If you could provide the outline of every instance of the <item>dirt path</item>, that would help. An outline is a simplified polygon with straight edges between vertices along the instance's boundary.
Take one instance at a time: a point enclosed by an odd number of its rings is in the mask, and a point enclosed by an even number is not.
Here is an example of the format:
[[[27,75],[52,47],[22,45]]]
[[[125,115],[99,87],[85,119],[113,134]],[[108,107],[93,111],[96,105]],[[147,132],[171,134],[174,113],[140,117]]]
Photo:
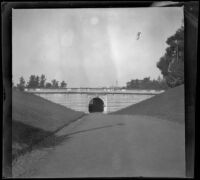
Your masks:
[[[140,176],[149,177],[154,176],[161,177],[165,176],[170,177],[185,177],[185,142],[184,125],[182,124],[175,123],[152,117],[144,116],[112,115],[106,115],[95,113],[84,117],[59,131],[56,135],[60,137],[65,137],[65,140],[60,144],[52,148],[41,150],[45,155],[34,163],[30,164],[27,171],[21,176],[26,177],[108,177],[113,176],[127,177]]]

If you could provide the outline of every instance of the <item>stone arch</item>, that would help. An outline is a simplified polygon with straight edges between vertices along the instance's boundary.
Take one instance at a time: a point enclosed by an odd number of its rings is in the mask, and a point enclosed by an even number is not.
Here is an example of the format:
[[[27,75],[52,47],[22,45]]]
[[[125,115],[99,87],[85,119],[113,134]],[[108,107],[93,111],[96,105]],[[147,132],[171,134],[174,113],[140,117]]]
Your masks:
[[[105,104],[103,99],[99,97],[94,97],[90,99],[88,106],[88,110],[90,113],[95,112],[104,112],[104,106]]]

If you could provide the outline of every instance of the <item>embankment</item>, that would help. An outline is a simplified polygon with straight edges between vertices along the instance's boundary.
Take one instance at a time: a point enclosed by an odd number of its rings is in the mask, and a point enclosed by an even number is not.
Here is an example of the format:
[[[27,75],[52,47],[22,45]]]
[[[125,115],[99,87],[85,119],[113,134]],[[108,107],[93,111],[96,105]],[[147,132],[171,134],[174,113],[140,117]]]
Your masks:
[[[35,95],[13,90],[12,99],[12,151],[13,159],[26,151],[26,149],[30,149],[30,147],[57,131],[64,126],[70,123],[83,116],[84,113],[72,110],[58,104],[53,103],[49,101]]]
[[[110,114],[119,114],[138,115],[142,115],[153,116],[166,119],[167,120],[180,123],[184,123],[184,119],[185,115],[184,110],[184,85],[182,85],[168,90],[161,94],[155,96],[151,98],[134,105],[125,108]]]

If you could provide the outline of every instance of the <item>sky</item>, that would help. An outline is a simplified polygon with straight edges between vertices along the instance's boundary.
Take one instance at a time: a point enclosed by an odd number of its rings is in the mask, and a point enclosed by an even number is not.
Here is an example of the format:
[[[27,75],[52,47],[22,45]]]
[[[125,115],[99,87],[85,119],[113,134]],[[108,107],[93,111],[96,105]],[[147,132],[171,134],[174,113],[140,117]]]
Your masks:
[[[31,74],[38,75],[45,74],[49,83],[55,77],[59,82],[63,80],[67,83],[68,87],[109,87],[115,85],[122,86],[126,86],[126,83],[132,79],[141,79],[148,77],[155,79],[162,75],[156,65],[160,57],[164,55],[167,46],[166,42],[167,38],[174,34],[178,28],[180,28],[183,22],[183,7],[152,7],[150,8],[111,8],[79,9],[13,9],[12,14],[12,61],[13,83],[18,83],[22,75],[27,82]],[[137,38],[138,32],[141,32],[139,39]]]

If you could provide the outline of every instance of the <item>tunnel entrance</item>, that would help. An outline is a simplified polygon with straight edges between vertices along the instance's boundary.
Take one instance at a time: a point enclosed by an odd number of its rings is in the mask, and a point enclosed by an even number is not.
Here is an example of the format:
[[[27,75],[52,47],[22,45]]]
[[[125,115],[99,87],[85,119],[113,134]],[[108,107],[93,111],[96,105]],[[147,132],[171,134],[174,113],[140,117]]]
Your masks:
[[[89,102],[89,111],[90,113],[97,112],[103,112],[104,108],[104,103],[102,99],[101,101],[101,99],[97,97],[97,98],[90,99],[92,100]]]

